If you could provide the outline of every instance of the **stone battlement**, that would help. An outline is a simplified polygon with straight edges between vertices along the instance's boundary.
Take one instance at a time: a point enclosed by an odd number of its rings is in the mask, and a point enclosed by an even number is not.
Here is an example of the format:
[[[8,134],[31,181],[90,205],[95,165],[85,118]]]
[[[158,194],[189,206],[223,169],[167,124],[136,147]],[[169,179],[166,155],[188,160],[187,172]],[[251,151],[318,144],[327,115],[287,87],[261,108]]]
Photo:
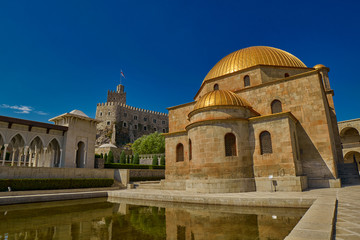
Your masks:
[[[98,102],[97,107],[108,106],[118,106],[132,110],[153,114],[164,116],[168,116],[168,114],[154,111],[143,109],[127,105],[122,103],[116,102],[107,102],[103,103],[99,103]]]

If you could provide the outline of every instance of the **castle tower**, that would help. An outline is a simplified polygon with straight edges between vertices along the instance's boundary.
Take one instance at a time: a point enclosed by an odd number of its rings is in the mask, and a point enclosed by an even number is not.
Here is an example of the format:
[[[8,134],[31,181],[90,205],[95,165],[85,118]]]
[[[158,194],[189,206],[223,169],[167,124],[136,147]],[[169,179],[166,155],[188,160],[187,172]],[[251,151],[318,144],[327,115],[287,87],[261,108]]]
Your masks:
[[[107,101],[108,102],[114,102],[119,103],[126,104],[126,92],[124,92],[124,85],[120,84],[118,86],[117,84],[117,89],[116,91],[108,90]]]

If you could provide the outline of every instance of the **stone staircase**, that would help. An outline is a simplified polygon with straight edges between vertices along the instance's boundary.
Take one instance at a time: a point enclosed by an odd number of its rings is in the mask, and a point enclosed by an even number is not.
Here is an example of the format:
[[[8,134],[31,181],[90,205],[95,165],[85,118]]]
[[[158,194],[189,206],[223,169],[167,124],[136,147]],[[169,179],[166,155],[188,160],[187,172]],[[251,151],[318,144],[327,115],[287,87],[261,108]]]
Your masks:
[[[360,178],[356,163],[342,163],[344,164],[339,164],[337,165],[338,169],[338,173],[340,180],[341,178],[341,183],[346,185],[349,184],[360,184]]]
[[[134,187],[137,189],[161,189],[161,185],[160,181],[143,181],[141,182],[134,182]]]

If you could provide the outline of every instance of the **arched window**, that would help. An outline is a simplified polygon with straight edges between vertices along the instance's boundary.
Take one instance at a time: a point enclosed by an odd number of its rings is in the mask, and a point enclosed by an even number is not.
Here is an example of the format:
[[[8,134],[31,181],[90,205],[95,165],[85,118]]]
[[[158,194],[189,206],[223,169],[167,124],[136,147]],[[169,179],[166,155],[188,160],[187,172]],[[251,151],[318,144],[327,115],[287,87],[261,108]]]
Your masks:
[[[102,114],[104,113],[100,112],[100,116],[104,115]]]
[[[274,100],[271,104],[271,111],[274,115],[274,113],[278,113],[282,112],[282,105],[280,101],[278,100]]]
[[[189,160],[192,160],[192,143],[190,138],[189,141]]]
[[[250,86],[250,78],[247,74],[244,78],[244,87]]]
[[[289,73],[285,73],[284,76],[286,78],[290,76]]]
[[[228,156],[236,156],[236,139],[235,135],[231,133],[227,133],[225,136],[225,155]]]
[[[215,84],[213,88],[215,89],[213,90],[219,90],[219,85],[217,84]]]
[[[272,149],[271,136],[269,132],[267,131],[262,131],[260,135],[260,142],[261,154],[272,153]]]
[[[183,144],[179,143],[176,148],[176,162],[184,161],[184,149]]]

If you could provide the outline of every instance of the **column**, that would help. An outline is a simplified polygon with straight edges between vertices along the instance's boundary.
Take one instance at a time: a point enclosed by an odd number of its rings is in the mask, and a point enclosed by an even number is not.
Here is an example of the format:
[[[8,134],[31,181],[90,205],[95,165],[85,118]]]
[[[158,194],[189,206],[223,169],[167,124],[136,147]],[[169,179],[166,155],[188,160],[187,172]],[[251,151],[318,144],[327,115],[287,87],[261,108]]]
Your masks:
[[[26,166],[27,157],[28,155],[29,146],[25,146],[24,151],[24,164],[22,165]]]
[[[4,151],[3,155],[2,166],[4,166],[5,165],[5,161],[6,155],[8,144],[4,144]]]
[[[21,164],[22,152],[20,148],[19,149],[18,159],[17,162],[17,166],[20,166]]]
[[[64,150],[60,149],[60,154],[59,165],[59,169],[62,165],[62,157],[63,151]]]
[[[84,158],[83,163],[85,169],[87,156],[87,152],[85,149],[84,152]]]
[[[47,152],[47,148],[45,147],[44,146],[43,151],[44,151],[42,155],[43,156],[42,161],[42,166],[43,168],[46,161]]]
[[[13,150],[12,159],[11,166],[14,166],[14,162],[15,158],[16,150],[14,147]]]
[[[28,166],[31,167],[32,163],[32,151],[30,148],[29,153],[29,161]]]

